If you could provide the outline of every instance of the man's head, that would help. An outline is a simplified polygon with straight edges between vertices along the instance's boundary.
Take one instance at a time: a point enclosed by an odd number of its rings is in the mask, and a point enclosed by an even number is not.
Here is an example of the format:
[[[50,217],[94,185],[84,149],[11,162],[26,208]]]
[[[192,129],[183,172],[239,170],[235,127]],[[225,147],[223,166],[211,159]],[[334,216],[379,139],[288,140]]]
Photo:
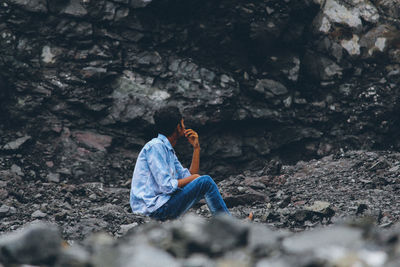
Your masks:
[[[155,112],[154,117],[155,125],[157,132],[164,135],[168,137],[174,134],[174,133],[177,129],[179,137],[183,135],[185,127],[183,123],[183,118],[178,108],[173,106],[167,106],[161,108],[157,111]]]

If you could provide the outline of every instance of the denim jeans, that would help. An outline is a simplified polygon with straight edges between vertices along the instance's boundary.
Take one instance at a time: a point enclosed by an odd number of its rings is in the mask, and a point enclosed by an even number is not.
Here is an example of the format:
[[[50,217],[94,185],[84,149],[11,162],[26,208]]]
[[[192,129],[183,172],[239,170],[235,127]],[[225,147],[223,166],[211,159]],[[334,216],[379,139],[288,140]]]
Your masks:
[[[149,215],[153,218],[162,221],[169,219],[174,219],[183,214],[202,198],[205,198],[207,204],[212,214],[223,213],[230,214],[224,201],[221,196],[217,186],[210,176],[205,175],[199,177],[188,184],[184,188],[179,188],[172,194],[170,199],[162,206]]]

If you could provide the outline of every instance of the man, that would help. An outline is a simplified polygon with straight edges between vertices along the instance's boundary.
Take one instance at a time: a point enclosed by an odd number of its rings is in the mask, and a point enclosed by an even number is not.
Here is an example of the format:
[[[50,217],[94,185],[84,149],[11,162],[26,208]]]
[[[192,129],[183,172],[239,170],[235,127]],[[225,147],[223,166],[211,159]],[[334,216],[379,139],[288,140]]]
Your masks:
[[[223,213],[230,214],[221,196],[217,186],[210,176],[199,176],[200,150],[200,145],[197,133],[191,129],[185,129],[184,121],[178,108],[169,106],[160,109],[155,113],[154,118],[155,123],[158,133],[158,137],[151,140],[143,147],[137,159],[132,179],[130,197],[130,205],[134,213],[143,214],[162,221],[176,218],[183,214],[202,198],[204,197],[212,214]],[[193,147],[193,153],[191,165],[189,170],[183,167],[177,158],[173,148],[181,137],[186,137],[188,141]]]

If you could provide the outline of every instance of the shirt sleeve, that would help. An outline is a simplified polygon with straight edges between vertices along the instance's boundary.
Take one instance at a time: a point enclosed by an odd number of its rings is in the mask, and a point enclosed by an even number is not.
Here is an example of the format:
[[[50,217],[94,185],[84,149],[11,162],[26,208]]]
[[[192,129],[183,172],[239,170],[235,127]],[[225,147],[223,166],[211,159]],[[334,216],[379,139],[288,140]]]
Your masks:
[[[187,177],[191,175],[190,171],[186,168],[183,167],[177,158],[175,154],[174,156],[174,164],[177,174],[177,179],[182,179]]]
[[[167,160],[167,154],[165,150],[161,144],[154,144],[148,149],[147,154],[148,152],[147,159],[150,171],[154,178],[160,189],[164,193],[169,194],[175,191],[178,187],[178,180],[174,175],[174,171],[169,167]]]

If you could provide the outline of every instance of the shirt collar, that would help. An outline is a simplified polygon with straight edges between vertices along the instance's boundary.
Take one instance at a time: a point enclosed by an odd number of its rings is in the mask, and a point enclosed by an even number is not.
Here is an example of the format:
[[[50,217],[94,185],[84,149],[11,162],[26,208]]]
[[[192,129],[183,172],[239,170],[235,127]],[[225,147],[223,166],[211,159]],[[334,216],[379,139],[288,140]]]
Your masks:
[[[157,138],[161,140],[167,147],[169,149],[173,151],[174,151],[173,148],[171,144],[167,138],[167,137],[161,134],[160,135],[159,133]]]

